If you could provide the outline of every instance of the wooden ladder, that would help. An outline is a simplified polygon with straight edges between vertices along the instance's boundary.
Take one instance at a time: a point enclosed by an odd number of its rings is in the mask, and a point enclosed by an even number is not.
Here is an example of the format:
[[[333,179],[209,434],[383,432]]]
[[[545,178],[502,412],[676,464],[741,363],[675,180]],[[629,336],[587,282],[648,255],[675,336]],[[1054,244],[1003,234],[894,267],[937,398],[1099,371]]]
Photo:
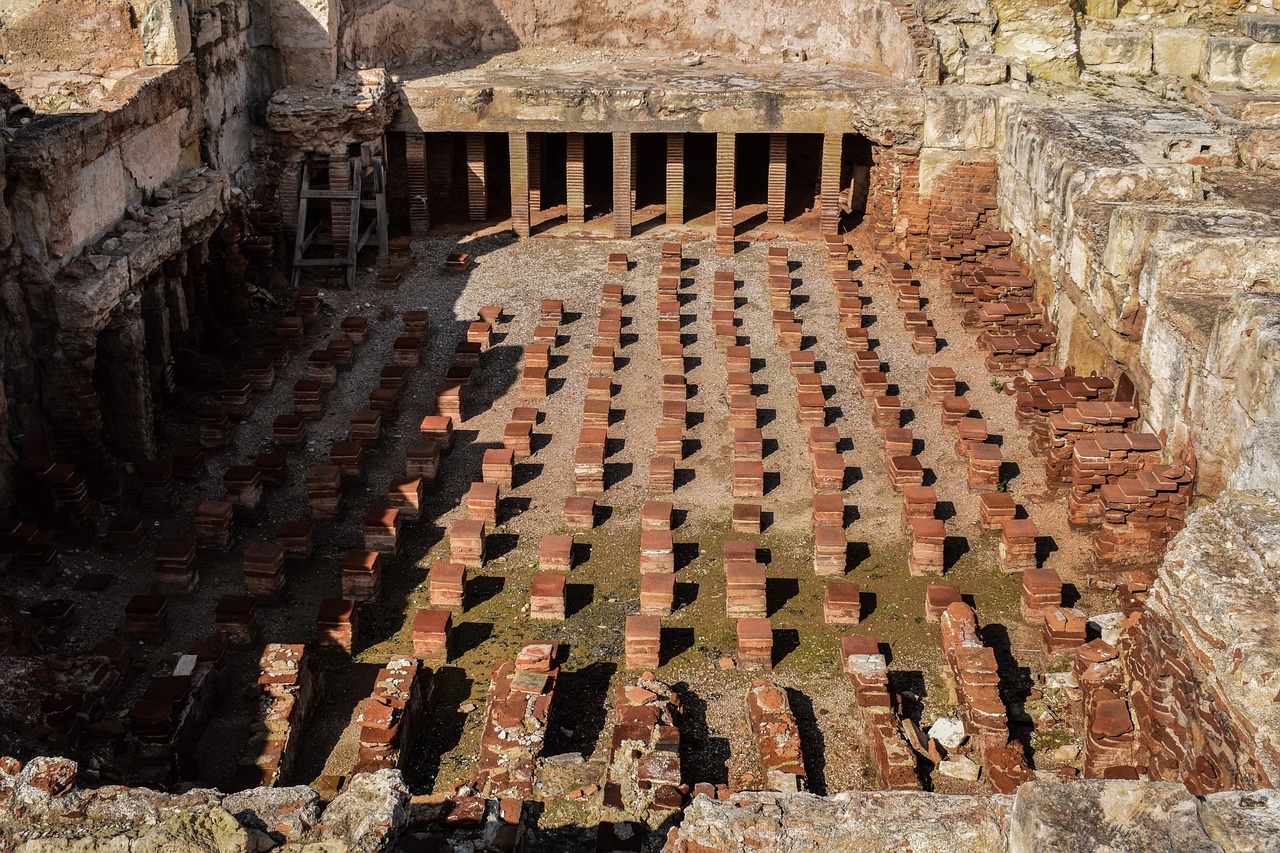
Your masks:
[[[378,242],[378,267],[389,264],[387,228],[386,187],[382,139],[362,144],[358,153],[348,159],[347,188],[329,187],[330,163],[328,155],[311,153],[305,158],[302,164],[292,277],[294,288],[298,286],[302,270],[307,267],[344,268],[346,287],[354,289],[358,255],[376,231]],[[308,202],[313,199],[329,201],[331,212],[328,221],[320,221],[308,230]],[[346,227],[345,240],[335,239],[333,223]],[[307,256],[312,247],[329,246],[329,251],[319,256]],[[334,250],[345,243],[345,255],[335,255]],[[366,210],[373,215],[364,218]]]

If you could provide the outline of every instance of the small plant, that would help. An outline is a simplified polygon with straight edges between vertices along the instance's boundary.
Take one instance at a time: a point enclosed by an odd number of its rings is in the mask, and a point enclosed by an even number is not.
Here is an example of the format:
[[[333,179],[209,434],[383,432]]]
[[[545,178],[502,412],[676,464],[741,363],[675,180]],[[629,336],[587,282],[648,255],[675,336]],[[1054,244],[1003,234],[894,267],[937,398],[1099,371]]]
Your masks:
[[[1001,481],[997,484],[996,491],[1000,493],[1009,493],[1009,485],[1008,481]]]
[[[992,378],[989,384],[993,389],[998,391],[1002,389],[1003,383],[997,378]]]

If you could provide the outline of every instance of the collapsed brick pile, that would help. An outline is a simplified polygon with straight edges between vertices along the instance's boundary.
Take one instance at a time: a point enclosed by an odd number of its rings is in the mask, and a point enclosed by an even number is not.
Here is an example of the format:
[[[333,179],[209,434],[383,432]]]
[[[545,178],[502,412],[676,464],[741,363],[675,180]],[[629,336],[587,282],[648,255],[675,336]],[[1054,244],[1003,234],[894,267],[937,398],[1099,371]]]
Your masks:
[[[260,661],[261,673],[257,682],[260,695],[257,712],[251,725],[252,735],[238,764],[237,785],[243,788],[281,785],[290,781],[294,762],[303,743],[306,722],[316,700],[323,690],[322,672],[317,659],[302,644],[267,644]]]
[[[532,799],[536,761],[545,741],[547,724],[558,676],[556,643],[527,644],[514,660],[502,661],[494,666],[485,705],[474,788],[486,797],[515,797],[525,800]]]
[[[353,773],[372,772],[382,769],[397,769],[402,766],[407,749],[412,744],[423,716],[430,702],[433,685],[433,673],[415,658],[395,657],[378,671],[373,694],[361,704],[357,719],[360,729],[359,738],[360,748]]]
[[[606,805],[643,821],[650,812],[674,811],[682,808],[688,788],[682,784],[680,765],[680,701],[678,695],[665,684],[646,671],[635,682],[619,684],[615,697],[614,723],[603,797]]]
[[[766,680],[758,680],[753,682],[747,694],[748,717],[755,739],[766,789],[787,793],[805,790],[807,776],[804,764],[799,729],[785,690]]]

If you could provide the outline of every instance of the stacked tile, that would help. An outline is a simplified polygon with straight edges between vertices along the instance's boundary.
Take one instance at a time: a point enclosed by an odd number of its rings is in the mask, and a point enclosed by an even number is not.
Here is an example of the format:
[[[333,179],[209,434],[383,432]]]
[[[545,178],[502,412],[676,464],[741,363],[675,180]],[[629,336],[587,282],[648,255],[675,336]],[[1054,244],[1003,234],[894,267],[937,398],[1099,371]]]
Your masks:
[[[818,426],[813,426],[809,428],[807,448],[810,454],[825,453],[837,453],[841,435],[836,427]]]
[[[429,571],[429,601],[433,609],[463,610],[465,605],[466,568],[463,564],[443,561],[435,561]]]
[[[437,443],[441,451],[447,452],[453,445],[453,419],[446,415],[430,415],[423,418],[419,428],[422,439],[431,440]]]
[[[674,574],[662,572],[641,572],[639,603],[641,615],[662,617],[670,615],[674,606],[675,578]]]
[[[898,456],[907,456],[914,455],[915,441],[914,431],[909,428],[895,427],[885,429],[883,454],[886,461]]]
[[[576,494],[581,495],[594,495],[603,494],[605,490],[604,471],[604,448],[597,448],[579,447],[575,453],[574,460],[574,479]]]
[[[647,488],[653,491],[670,492],[674,490],[675,484],[675,458],[668,456],[655,456],[651,458],[647,481]]]
[[[107,530],[107,542],[110,547],[120,550],[132,550],[141,545],[144,537],[144,521],[141,516],[128,514],[120,514],[109,520]]]
[[[912,541],[908,558],[908,568],[911,576],[941,576],[944,571],[944,550],[946,531],[944,521],[934,518],[913,518],[910,522]]]
[[[374,409],[355,411],[350,418],[350,438],[368,446],[376,446],[381,442],[382,424],[382,413]]]
[[[1001,538],[998,550],[999,566],[1004,573],[1022,572],[1037,568],[1036,545],[1039,534],[1038,528],[1031,519],[1004,519],[1001,529]]]
[[[196,542],[199,547],[225,551],[229,548],[231,536],[231,527],[234,508],[230,502],[205,500],[199,504],[193,514],[196,538]]]
[[[887,394],[888,386],[888,376],[880,370],[859,370],[860,393],[863,399],[870,399]]]
[[[761,530],[762,510],[759,504],[734,503],[732,510],[731,522],[734,532],[738,533],[759,534]]]
[[[547,535],[541,541],[539,551],[539,566],[542,571],[568,572],[572,569],[573,539],[572,535]]]
[[[161,539],[156,546],[154,554],[154,565],[157,588],[164,594],[183,594],[191,592],[199,582],[199,576],[196,564],[196,542],[190,539],[179,537]]]
[[[656,572],[671,573],[675,571],[674,548],[672,536],[669,530],[641,530],[640,543],[639,567],[641,572]]]
[[[1183,526],[1190,502],[1195,473],[1192,466],[1177,463],[1169,465],[1157,465],[1132,477],[1124,477],[1101,487],[1102,525],[1094,538],[1094,552],[1099,561],[1111,566],[1130,566],[1145,567],[1158,563],[1169,541]]]
[[[439,414],[450,418],[452,422],[461,422],[465,420],[464,415],[465,399],[467,387],[466,383],[455,380],[446,380],[438,386],[436,400]]]
[[[255,642],[257,630],[257,603],[254,597],[242,595],[229,594],[221,596],[215,607],[215,633],[219,641],[232,648],[241,649],[251,647]]]
[[[379,552],[354,550],[349,552],[342,563],[341,572],[341,589],[343,598],[363,603],[374,603],[380,595],[382,562]]]
[[[589,497],[574,496],[566,498],[561,520],[563,524],[574,530],[592,530],[595,525],[595,500]]]
[[[316,641],[319,648],[350,655],[358,630],[358,612],[355,600],[329,598],[322,601],[317,616]]]
[[[370,510],[365,516],[363,528],[364,549],[393,555],[398,552],[401,521],[398,509]]]
[[[334,520],[340,515],[343,493],[341,471],[336,465],[313,465],[308,470],[306,482],[310,515],[313,520]]]
[[[627,616],[625,627],[624,640],[625,666],[628,669],[638,669],[642,670],[655,669],[659,666],[661,647],[661,622],[659,617],[646,615]]]
[[[260,599],[271,600],[277,598],[283,589],[285,583],[284,568],[284,549],[276,542],[252,542],[246,548],[242,557],[242,565],[246,589],[250,595]]]
[[[750,618],[739,618],[736,623],[737,635],[737,665],[743,669],[772,669],[773,641],[771,622],[768,618],[754,617]]]
[[[812,455],[812,485],[815,491],[824,492],[839,492],[843,490],[846,471],[844,459],[841,454],[820,452]]]
[[[959,587],[950,584],[932,583],[927,586],[925,598],[925,618],[927,622],[939,622],[942,615],[950,605],[962,601],[962,596]]]
[[[584,401],[582,421],[585,426],[592,426],[604,428],[608,427],[611,415],[611,407],[608,400],[589,400]],[[683,404],[664,402],[662,405],[663,423],[669,422],[683,426],[684,415]]]
[[[939,402],[948,397],[956,396],[956,374],[952,368],[936,366],[929,368],[926,380],[926,391],[931,400]]]
[[[893,708],[893,698],[890,693],[886,660],[874,637],[842,637],[843,668],[853,686],[864,736],[870,747],[875,774],[881,787],[887,790],[918,790],[920,786],[915,756],[902,735],[901,723]]]
[[[482,568],[485,557],[485,522],[465,518],[456,520],[449,527],[450,551],[452,562],[460,563],[470,568]]]
[[[889,474],[890,484],[895,491],[901,493],[909,485],[923,486],[924,471],[920,461],[914,456],[897,456],[889,460]]]
[[[936,491],[933,486],[913,485],[907,485],[902,490],[903,498],[902,523],[904,531],[910,531],[913,519],[931,519],[936,517],[937,499]]]
[[[452,613],[446,609],[418,609],[412,623],[411,633],[415,657],[430,665],[443,666],[448,662],[451,652],[452,630]]]
[[[641,530],[664,530],[668,531],[672,529],[672,522],[673,504],[668,501],[651,501],[644,502],[641,515]]]
[[[126,637],[157,642],[163,639],[167,633],[167,599],[161,595],[134,595],[126,605],[124,611],[124,632]]]
[[[388,505],[397,510],[401,518],[407,522],[414,522],[420,519],[424,492],[424,480],[420,477],[395,477],[390,480],[388,487]]]
[[[1061,607],[1062,601],[1062,581],[1055,570],[1047,568],[1031,568],[1023,572],[1020,602],[1020,611],[1023,619],[1033,623],[1043,621],[1046,612],[1051,608]]]
[[[763,458],[763,436],[761,430],[753,426],[734,428],[733,458],[735,462],[739,461],[761,463]]]
[[[806,773],[798,723],[790,708],[786,691],[770,681],[760,680],[753,682],[747,693],[748,720],[755,736],[766,789],[785,793],[796,793],[806,790]]]
[[[232,504],[234,512],[237,516],[252,519],[260,515],[263,487],[261,475],[254,466],[244,465],[235,465],[228,468],[224,476],[225,501]]]
[[[985,443],[968,445],[967,485],[970,493],[994,492],[998,490],[1000,483],[1000,472],[1003,461],[1003,455],[1000,446]],[[974,420],[967,418],[963,420]]]
[[[1163,445],[1158,436],[1147,433],[1101,433],[1090,439],[1076,442],[1073,448],[1071,472],[1071,487],[1067,502],[1069,524],[1075,529],[1098,526],[1102,522],[1101,487],[1125,477],[1135,476],[1160,464]]]
[[[734,461],[733,466],[732,495],[735,499],[740,498],[764,497],[764,472],[762,463],[751,461]]]
[[[358,441],[341,441],[333,443],[330,447],[330,462],[338,468],[344,483],[356,484],[362,482],[364,477],[364,448],[362,443]]]
[[[881,394],[875,397],[872,418],[873,425],[882,429],[899,427],[901,423],[902,407],[901,400],[898,395]]]
[[[324,404],[325,385],[317,380],[308,378],[297,380],[293,388],[292,395],[294,406],[294,412],[306,419],[318,419],[323,412]]]
[[[811,515],[811,527],[816,530],[819,526],[828,526],[843,529],[846,507],[843,496],[839,494],[820,494],[814,496]]]
[[[635,682],[618,684],[615,696],[615,713],[603,797],[605,805],[635,815],[679,810],[684,803],[684,788],[681,784],[680,753],[680,701],[678,695],[666,684],[645,673]],[[621,846],[598,846],[597,850],[622,850]]]
[[[724,567],[726,582],[726,614],[729,618],[762,617],[767,616],[766,589],[766,569],[762,563],[737,560],[726,561]]]
[[[860,620],[860,587],[858,583],[830,581],[826,585],[824,593],[823,612],[825,624],[857,624]]]
[[[261,694],[251,726],[252,733],[245,752],[238,764],[236,783],[239,788],[284,785],[290,780],[296,755],[302,744],[302,731],[316,696],[322,692],[322,679],[317,660],[311,657],[301,644],[272,644],[266,646],[260,661],[261,673],[257,681]]]
[[[814,525],[814,552],[813,565],[816,576],[841,576],[845,575],[848,544],[843,526]]]
[[[558,571],[540,571],[533,576],[530,589],[530,618],[535,619],[564,621],[566,613],[565,597],[566,583],[566,575]]]
[[[497,525],[497,520],[499,500],[499,486],[495,483],[473,482],[465,498],[465,514],[468,519],[485,522],[493,525]]]
[[[521,400],[530,401],[541,401],[546,399],[548,391],[548,377],[549,367],[527,364],[522,369],[519,384],[519,395]]]
[[[198,410],[197,415],[199,426],[199,444],[205,448],[221,448],[227,445],[230,437],[231,427],[227,407],[222,405],[211,404],[201,406]]]
[[[302,560],[309,559],[313,553],[312,524],[309,520],[285,521],[278,526],[275,541],[282,547],[286,559]]]
[[[425,483],[433,483],[438,475],[441,455],[443,446],[438,440],[429,438],[409,440],[406,445],[405,452],[405,472],[408,477],[421,479]]]
[[[513,470],[514,454],[508,448],[491,448],[485,451],[482,460],[482,477],[484,482],[492,483],[511,488],[513,481]]]
[[[976,446],[987,442],[989,436],[986,419],[981,417],[967,416],[959,420],[955,425],[957,439],[953,448],[957,457],[961,459],[967,459],[972,448]]]
[[[1087,618],[1083,611],[1077,608],[1060,607],[1048,607],[1044,613],[1041,632],[1042,662],[1047,669],[1065,652],[1072,652],[1086,642]]]
[[[987,492],[980,495],[980,524],[984,530],[1001,530],[1006,521],[1015,519],[1017,512],[1017,505],[1013,498],[1008,493],[998,492]]]
[[[139,506],[144,512],[165,513],[173,511],[177,505],[177,496],[172,474],[172,462],[168,460],[152,460],[137,463],[135,470],[139,484]]]
[[[261,453],[254,459],[254,466],[258,471],[265,485],[278,486],[284,484],[288,478],[288,458],[286,453]]]
[[[423,713],[430,700],[433,686],[432,673],[415,658],[397,657],[390,659],[385,667],[379,670],[372,695],[362,702],[357,718],[360,729],[359,740],[360,746],[353,774],[400,768],[413,743]]]
[[[475,765],[476,779],[474,786],[481,795],[490,798],[533,799],[538,756],[545,740],[558,673],[555,660],[559,650],[554,643],[529,644],[511,661],[503,661],[493,666],[480,733],[480,751]]]
[[[1127,403],[1081,401],[1049,416],[1048,421],[1049,446],[1046,461],[1046,480],[1051,487],[1065,488],[1071,484],[1071,471],[1075,445],[1078,441],[1094,438],[1100,433],[1124,433],[1141,414],[1135,405]]]
[[[1000,694],[998,668],[993,650],[981,643],[974,610],[962,601],[948,606],[941,616],[941,645],[945,676],[957,701],[966,732],[972,739],[980,757],[990,748],[1006,746],[1009,738],[1006,709]]]

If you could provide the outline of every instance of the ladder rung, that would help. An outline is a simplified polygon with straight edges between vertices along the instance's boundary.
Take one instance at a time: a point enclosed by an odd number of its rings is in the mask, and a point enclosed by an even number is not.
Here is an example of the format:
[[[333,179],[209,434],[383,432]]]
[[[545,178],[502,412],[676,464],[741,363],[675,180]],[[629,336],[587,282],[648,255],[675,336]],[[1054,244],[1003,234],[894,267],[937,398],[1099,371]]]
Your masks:
[[[354,200],[359,198],[359,193],[352,190],[323,190],[305,189],[300,191],[300,198],[306,198],[340,200]]]

